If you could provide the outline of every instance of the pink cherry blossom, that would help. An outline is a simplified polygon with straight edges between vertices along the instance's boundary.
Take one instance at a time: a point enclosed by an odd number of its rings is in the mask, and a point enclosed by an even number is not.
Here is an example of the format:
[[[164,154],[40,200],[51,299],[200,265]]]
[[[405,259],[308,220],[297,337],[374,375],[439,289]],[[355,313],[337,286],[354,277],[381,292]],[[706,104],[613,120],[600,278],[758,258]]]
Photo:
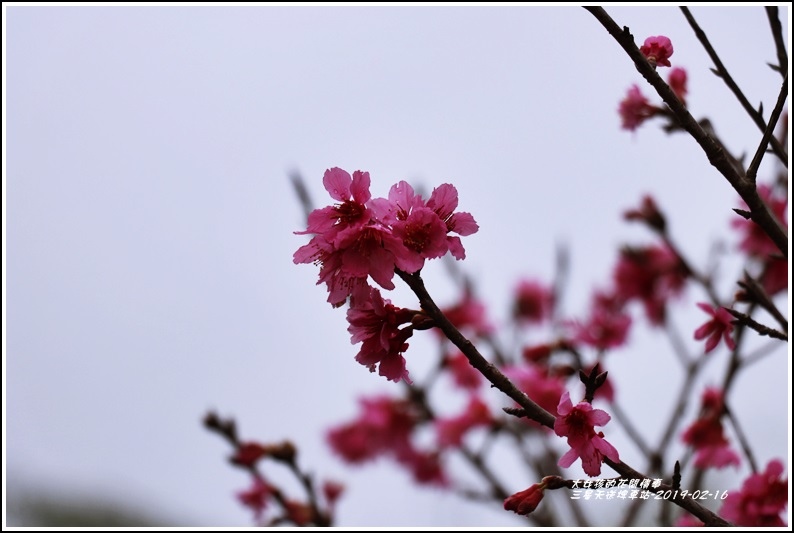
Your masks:
[[[671,65],[669,58],[673,53],[673,46],[669,38],[665,36],[653,36],[647,38],[644,43],[640,48],[640,51],[654,67],[659,66],[663,66],[670,67]]]
[[[455,384],[459,387],[464,389],[473,390],[480,387],[484,379],[481,373],[473,367],[466,356],[459,351],[454,355],[446,357],[446,369],[449,370]]]
[[[730,492],[724,502],[719,514],[737,526],[748,527],[783,527],[787,525],[780,515],[788,505],[788,480],[781,477],[784,471],[783,463],[776,459],[769,462],[766,468],[763,472],[752,474],[745,480],[740,490]]]
[[[549,318],[553,310],[554,300],[554,296],[552,290],[538,281],[523,279],[519,283],[515,290],[513,309],[513,317],[519,321],[531,323],[540,323]]]
[[[432,485],[444,487],[449,485],[449,481],[444,470],[438,453],[423,451],[419,451],[413,448],[404,448],[396,456],[398,462],[408,469],[417,483],[425,485]]]
[[[447,418],[440,418],[436,419],[435,424],[437,435],[437,440],[439,448],[456,447],[460,446],[466,433],[472,429],[481,426],[488,426],[493,422],[493,418],[487,405],[478,396],[472,396],[464,411],[458,416]]]
[[[680,67],[671,68],[668,79],[668,84],[681,102],[686,106],[687,82],[687,73],[685,69]]]
[[[594,409],[589,402],[581,402],[574,406],[570,399],[570,393],[567,391],[563,394],[557,409],[558,415],[554,425],[554,431],[558,436],[567,437],[567,441],[571,449],[563,455],[557,464],[564,468],[570,467],[577,458],[581,458],[584,472],[591,477],[595,477],[601,474],[601,466],[605,457],[616,462],[620,460],[617,450],[603,438],[603,432],[596,433],[593,426],[605,426],[611,418],[604,410]]]
[[[341,203],[312,211],[308,218],[308,226],[306,231],[294,233],[299,234],[320,234],[325,241],[334,244],[339,232],[351,228],[361,227],[369,222],[372,214],[366,205],[370,198],[370,177],[368,172],[355,171],[352,178],[346,171],[336,167],[325,171],[322,183],[333,199],[337,200]]]
[[[648,100],[641,92],[638,86],[635,84],[629,90],[625,98],[620,102],[618,110],[621,120],[621,128],[634,132],[642,123],[656,114],[658,109],[650,105]]]
[[[735,326],[731,323],[735,318],[723,308],[715,308],[706,303],[698,303],[697,306],[702,310],[709,314],[712,318],[700,327],[694,333],[694,339],[699,340],[706,339],[705,353],[709,353],[718,345],[721,338],[725,341],[726,346],[731,350],[736,349],[736,344],[731,335]]]
[[[762,259],[766,259],[769,255],[779,255],[780,251],[772,240],[760,226],[753,221],[742,218],[735,218],[731,223],[741,234],[742,239],[738,247],[750,256]],[[760,184],[757,188],[759,195],[770,208],[772,212],[784,226],[788,228],[787,217],[787,198],[786,194],[776,193],[768,184]],[[742,209],[747,210],[747,206],[742,202]]]
[[[682,440],[691,446],[696,451],[695,460],[695,466],[702,469],[709,468],[722,468],[726,466],[739,466],[740,458],[737,453],[730,448],[728,441],[724,434],[723,426],[721,421],[724,410],[723,395],[721,389],[710,387],[705,389],[701,399],[701,407],[698,419],[687,428],[682,435]]]
[[[665,320],[667,300],[681,293],[688,276],[688,272],[678,256],[667,245],[654,245],[640,248],[624,248],[621,252],[618,262],[613,271],[613,277],[615,284],[614,294],[617,299],[623,302],[638,300],[644,304],[646,314],[652,325],[663,325]]]
[[[625,344],[632,321],[631,317],[624,310],[621,299],[604,292],[597,292],[593,298],[593,302],[589,318],[584,322],[573,321],[569,323],[573,330],[573,341],[582,343],[600,350],[614,349]]]
[[[493,333],[494,327],[487,319],[485,306],[479,299],[475,298],[468,289],[466,289],[461,300],[451,306],[442,308],[442,311],[445,315],[459,330],[466,335],[471,335],[481,337],[486,337]],[[439,335],[443,335],[439,329]]]
[[[518,388],[524,392],[536,403],[546,410],[554,413],[565,390],[564,378],[558,375],[553,375],[547,367],[532,363],[520,365],[504,367],[503,372]]]
[[[246,442],[240,444],[234,454],[230,459],[231,462],[238,465],[246,467],[252,467],[263,457],[268,454],[268,449],[264,446],[255,442]]]
[[[458,203],[458,195],[457,190],[452,184],[443,184],[433,190],[426,206],[434,211],[445,224],[447,229],[447,233],[456,233],[461,236],[468,236],[478,231],[479,227],[471,214],[466,212],[455,213]],[[448,247],[451,253],[456,259],[461,260],[465,258],[465,251],[458,236],[447,236]]]
[[[402,181],[391,187],[388,200],[380,198],[372,201],[373,210],[380,221],[390,226],[394,235],[402,240],[405,249],[401,253],[421,266],[425,259],[431,259],[441,257],[448,251],[447,236],[447,227],[443,220],[431,209],[427,207],[422,199],[407,182]]]
[[[371,287],[369,298],[348,309],[347,318],[349,325],[348,330],[351,334],[351,343],[363,342],[356,359],[359,363],[370,368],[374,372],[377,364],[381,375],[392,381],[404,380],[411,383],[402,353],[408,348],[407,339],[413,335],[413,328],[409,326],[399,329],[402,325],[410,323],[416,311],[396,307],[387,299],[383,299],[377,289]]]
[[[252,486],[244,491],[237,493],[238,500],[245,506],[252,510],[257,521],[261,519],[264,512],[267,506],[269,499],[273,492],[272,487],[259,477],[255,477]]]
[[[370,460],[378,456],[397,453],[412,446],[410,441],[411,435],[419,419],[409,402],[384,396],[363,399],[358,400],[362,411],[356,420],[332,429],[326,435],[332,449],[349,463],[357,464]]]

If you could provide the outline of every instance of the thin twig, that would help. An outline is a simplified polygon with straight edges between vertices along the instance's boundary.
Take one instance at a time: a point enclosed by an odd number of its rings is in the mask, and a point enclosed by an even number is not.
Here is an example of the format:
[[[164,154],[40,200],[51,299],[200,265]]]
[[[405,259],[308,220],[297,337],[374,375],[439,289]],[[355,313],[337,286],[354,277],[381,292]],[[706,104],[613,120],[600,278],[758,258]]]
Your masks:
[[[418,298],[424,311],[432,318],[448,339],[464,353],[474,367],[494,386],[519,404],[527,413],[529,417],[547,427],[553,428],[555,417],[530,399],[526,394],[522,392],[497,368],[486,360],[475,347],[448,319],[442,312],[429,294],[419,273],[409,274],[396,269],[397,274],[411,288]],[[688,496],[675,498],[670,501],[685,509],[703,521],[706,525],[717,526],[729,526],[729,523]],[[604,462],[623,477],[631,479],[641,479],[649,477],[640,473],[622,461],[616,462],[604,457]]]
[[[728,409],[727,402],[724,406],[724,412],[728,419],[730,420],[737,438],[745,456],[749,462],[752,472],[754,473],[758,472],[758,467],[747,438],[738,420],[732,410]]]
[[[759,323],[750,317],[750,316],[730,308],[725,308],[729,313],[737,319],[734,323],[744,325],[759,333],[760,335],[787,341],[788,337],[786,333],[774,329]]]
[[[628,28],[620,28],[602,7],[591,6],[585,7],[605,28],[626,52],[640,73],[656,91],[674,114],[683,127],[701,147],[711,163],[726,179],[745,202],[752,214],[752,218],[766,233],[780,250],[784,257],[788,257],[788,235],[781,223],[759,196],[755,184],[739,173],[734,167],[726,153],[692,116],[672,90],[638,49]],[[767,125],[763,124],[762,129]]]
[[[788,93],[788,77],[787,74],[784,78],[775,106],[763,134],[762,139],[756,152],[747,170],[746,175],[751,181],[756,182],[756,175],[762,159],[766,152],[768,144],[774,137],[774,131],[787,99]]]
[[[705,33],[698,24],[687,7],[682,6],[680,8],[696,35],[716,67],[715,73],[723,80],[739,101],[741,105],[750,116],[753,121],[763,133],[767,125],[760,112],[754,108],[730,75],[716,52],[712,46]],[[772,140],[772,148],[775,153],[783,164],[788,168],[788,157],[785,149],[774,137]]]
[[[776,52],[778,60],[778,70],[785,79],[788,73],[788,57],[786,49],[786,42],[782,26],[779,17],[779,11],[777,6],[765,6],[766,11],[776,48]]]

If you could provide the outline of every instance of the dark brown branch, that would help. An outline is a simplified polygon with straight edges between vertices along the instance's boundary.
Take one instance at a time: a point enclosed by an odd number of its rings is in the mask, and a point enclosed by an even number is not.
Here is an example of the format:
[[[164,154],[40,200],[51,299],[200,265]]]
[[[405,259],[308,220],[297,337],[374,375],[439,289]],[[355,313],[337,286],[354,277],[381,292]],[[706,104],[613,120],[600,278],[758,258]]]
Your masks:
[[[771,114],[765,130],[758,148],[746,172],[746,177],[753,182],[756,183],[756,175],[762,159],[767,150],[767,146],[774,137],[774,131],[787,99],[788,93],[788,76],[786,75],[783,81],[776,104]]]
[[[766,130],[766,123],[761,114],[749,101],[730,75],[716,52],[709,41],[705,33],[698,24],[687,7],[681,6],[681,10],[701,43],[716,67],[716,73],[725,83],[739,101],[742,106],[761,131]],[[784,165],[788,168],[788,157],[785,149],[774,137],[772,140],[772,149]]]
[[[519,404],[531,419],[551,429],[554,427],[555,416],[545,410],[534,402],[514,385],[500,370],[486,360],[475,347],[448,319],[441,311],[428,292],[419,273],[410,274],[397,270],[397,274],[413,291],[419,299],[422,309],[434,320],[445,336],[465,354],[471,364],[495,387]],[[701,505],[691,497],[679,498],[670,500],[697,517],[707,525],[716,526],[730,526],[728,522]],[[615,462],[605,457],[604,462],[623,477],[631,479],[648,478],[623,462]]]
[[[781,74],[785,79],[788,73],[788,57],[786,49],[786,42],[782,26],[779,17],[779,11],[777,6],[765,6],[766,11],[776,48],[776,52],[778,60],[778,67]]]
[[[725,151],[699,124],[680,101],[672,90],[638,49],[628,28],[620,28],[602,7],[589,6],[585,7],[605,28],[632,60],[640,73],[656,91],[674,114],[683,127],[701,147],[711,163],[726,179],[745,202],[752,214],[752,218],[767,234],[781,251],[784,257],[788,257],[788,237],[787,232],[758,194],[755,184],[739,173],[731,162]],[[763,124],[761,130],[765,129],[766,124]]]
[[[733,309],[725,308],[732,315],[737,319],[734,323],[744,325],[752,329],[761,335],[786,341],[788,340],[787,334],[774,329],[759,323],[747,315]]]

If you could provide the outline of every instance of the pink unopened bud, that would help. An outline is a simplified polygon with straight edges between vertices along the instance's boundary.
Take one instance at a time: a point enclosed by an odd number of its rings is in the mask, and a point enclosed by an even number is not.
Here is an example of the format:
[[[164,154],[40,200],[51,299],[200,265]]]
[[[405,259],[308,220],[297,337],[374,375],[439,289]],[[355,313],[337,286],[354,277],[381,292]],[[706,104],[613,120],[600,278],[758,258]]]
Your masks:
[[[523,491],[518,492],[504,500],[504,510],[513,511],[520,515],[527,515],[535,510],[543,498],[546,486],[545,482],[533,485]]]
[[[673,53],[673,47],[669,38],[665,36],[653,36],[647,38],[644,43],[640,48],[640,52],[646,57],[653,67],[660,66],[670,67],[671,65],[669,58]]]

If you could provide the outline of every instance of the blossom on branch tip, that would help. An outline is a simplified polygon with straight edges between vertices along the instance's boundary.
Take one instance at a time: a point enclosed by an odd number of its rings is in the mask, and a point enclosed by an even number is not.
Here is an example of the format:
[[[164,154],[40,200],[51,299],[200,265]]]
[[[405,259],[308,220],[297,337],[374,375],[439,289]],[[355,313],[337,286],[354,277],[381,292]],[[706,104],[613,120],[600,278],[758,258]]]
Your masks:
[[[379,374],[392,381],[398,382],[403,379],[411,383],[402,353],[408,348],[407,339],[413,335],[413,328],[409,326],[400,329],[401,325],[410,323],[416,312],[394,306],[388,299],[383,299],[377,289],[370,287],[369,298],[359,302],[357,306],[347,310],[348,330],[351,335],[351,343],[363,342],[361,348],[355,360],[374,371],[377,364],[379,368]]]
[[[655,107],[650,105],[648,100],[641,92],[638,86],[635,83],[629,90],[625,98],[620,102],[618,110],[621,120],[621,128],[634,132],[643,122],[655,115],[659,110]]]
[[[608,442],[604,438],[603,432],[596,433],[593,426],[605,426],[611,418],[605,411],[593,408],[591,404],[583,401],[574,406],[570,399],[570,394],[567,390],[563,395],[557,409],[558,415],[554,424],[554,431],[558,436],[567,437],[567,443],[572,448],[559,459],[558,465],[564,468],[570,467],[577,458],[581,458],[583,471],[590,477],[595,477],[601,474],[601,465],[606,458],[616,462],[620,461],[618,451]]]
[[[645,56],[655,69],[656,65],[670,67],[671,65],[669,58],[673,53],[673,46],[669,38],[665,36],[651,36],[646,39],[644,43],[640,48],[640,52]]]
[[[504,500],[504,509],[508,511],[513,511],[517,514],[522,515],[526,515],[534,511],[543,499],[544,493],[546,486],[546,482],[541,482],[533,485],[526,489],[510,496]]]
[[[255,520],[260,520],[263,514],[273,490],[267,483],[260,478],[255,477],[252,485],[249,489],[237,493],[238,500],[244,505],[254,511]]]
[[[706,339],[705,353],[709,353],[718,345],[721,338],[724,339],[726,345],[730,350],[734,350],[736,346],[735,342],[731,335],[734,328],[732,322],[735,318],[727,311],[723,307],[715,308],[706,303],[698,303],[697,306],[702,310],[711,315],[711,319],[700,327],[694,332],[694,339],[699,340]]]
[[[268,448],[256,442],[246,442],[239,445],[234,454],[230,457],[230,461],[235,464],[245,467],[252,467],[263,457],[268,454]]]
[[[668,79],[668,84],[681,102],[686,106],[687,82],[687,73],[685,69],[681,67],[676,67],[671,69]]]

